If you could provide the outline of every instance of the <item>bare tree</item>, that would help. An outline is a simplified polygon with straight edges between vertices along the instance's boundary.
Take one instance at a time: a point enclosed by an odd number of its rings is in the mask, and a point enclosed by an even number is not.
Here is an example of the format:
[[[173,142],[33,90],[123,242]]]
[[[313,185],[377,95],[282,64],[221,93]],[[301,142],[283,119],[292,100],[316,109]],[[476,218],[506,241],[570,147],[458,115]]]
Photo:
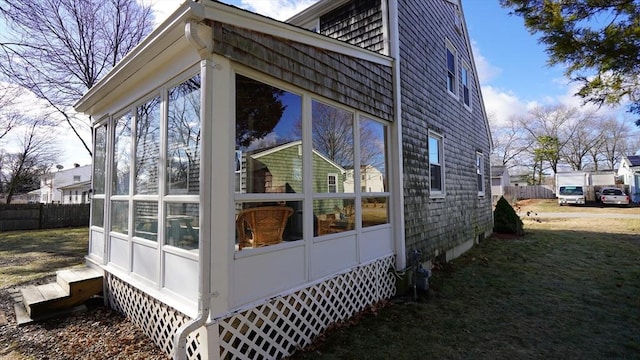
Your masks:
[[[21,124],[22,117],[13,108],[16,100],[21,94],[20,90],[7,84],[0,84],[0,142],[13,129]]]
[[[589,112],[580,116],[578,120],[567,124],[568,129],[569,136],[565,145],[561,150],[561,156],[572,169],[576,171],[583,170],[588,163],[597,169],[597,157],[589,156],[593,149],[597,149],[604,141],[603,127],[600,125],[604,123],[604,120],[593,113]]]
[[[29,120],[29,124],[23,127],[24,131],[23,136],[17,140],[18,146],[16,152],[6,152],[3,156],[3,181],[6,185],[6,204],[11,203],[13,196],[18,193],[27,192],[38,188],[39,184],[39,177],[43,175],[56,163],[59,152],[57,148],[57,144],[52,139],[48,130],[51,123],[44,119]]]
[[[503,165],[510,169],[521,166],[527,162],[527,151],[533,144],[533,139],[529,136],[527,131],[520,125],[521,121],[518,117],[512,116],[503,124],[497,125],[494,119],[490,119],[493,143],[492,156],[492,161],[494,165]]]
[[[626,123],[619,122],[615,119],[608,119],[603,124],[602,132],[604,140],[599,148],[605,160],[605,164],[608,169],[614,169],[621,156],[628,152],[634,153],[636,149],[628,149],[627,138],[630,130]]]
[[[82,143],[86,150],[91,154],[90,146],[83,140],[81,133],[88,129],[88,123],[74,113],[71,106],[109,70],[152,30],[153,16],[150,6],[141,5],[137,0],[0,0],[0,13],[5,20],[4,39],[0,44],[0,71],[18,85],[27,89],[46,102],[60,115]]]
[[[535,108],[530,111],[527,117],[521,118],[520,124],[528,133],[534,145],[531,149],[533,155],[536,159],[536,163],[539,163],[538,170],[542,174],[543,164],[545,161],[551,170],[556,174],[562,159],[561,153],[570,138],[574,135],[575,127],[569,125],[576,121],[579,114],[577,109],[572,107],[567,107],[563,105],[553,105],[555,106],[539,107]]]

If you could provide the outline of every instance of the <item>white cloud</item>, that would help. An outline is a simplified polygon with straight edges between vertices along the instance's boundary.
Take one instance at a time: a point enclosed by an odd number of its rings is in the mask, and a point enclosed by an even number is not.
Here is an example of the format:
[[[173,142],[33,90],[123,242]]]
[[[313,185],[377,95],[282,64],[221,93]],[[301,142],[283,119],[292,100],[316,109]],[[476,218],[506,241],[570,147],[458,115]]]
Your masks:
[[[474,60],[478,74],[479,80],[481,84],[486,84],[490,82],[495,77],[499,75],[503,70],[491,64],[482,54],[475,41],[472,41],[472,49],[474,57]]]
[[[319,0],[241,0],[241,7],[278,20],[285,20],[298,13],[317,2]]]

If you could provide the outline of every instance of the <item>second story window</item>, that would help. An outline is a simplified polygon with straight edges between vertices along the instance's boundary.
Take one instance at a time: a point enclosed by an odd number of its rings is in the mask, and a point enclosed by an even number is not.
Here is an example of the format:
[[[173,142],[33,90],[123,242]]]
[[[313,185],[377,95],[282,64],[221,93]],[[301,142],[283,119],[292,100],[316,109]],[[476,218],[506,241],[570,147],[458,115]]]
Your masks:
[[[456,79],[456,52],[454,48],[447,42],[446,51],[447,78],[447,91],[453,95],[457,96]]]

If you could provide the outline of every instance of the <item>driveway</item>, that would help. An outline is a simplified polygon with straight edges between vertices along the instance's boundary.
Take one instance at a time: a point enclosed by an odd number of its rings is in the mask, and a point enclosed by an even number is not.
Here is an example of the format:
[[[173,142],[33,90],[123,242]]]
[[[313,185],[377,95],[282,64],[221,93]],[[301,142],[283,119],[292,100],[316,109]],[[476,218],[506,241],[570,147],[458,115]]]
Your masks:
[[[542,213],[530,212],[528,217],[526,211],[522,216],[526,218],[527,217],[554,218],[602,218],[625,219],[636,219],[640,220],[640,209],[638,214],[618,214],[596,213],[564,212],[548,212]]]

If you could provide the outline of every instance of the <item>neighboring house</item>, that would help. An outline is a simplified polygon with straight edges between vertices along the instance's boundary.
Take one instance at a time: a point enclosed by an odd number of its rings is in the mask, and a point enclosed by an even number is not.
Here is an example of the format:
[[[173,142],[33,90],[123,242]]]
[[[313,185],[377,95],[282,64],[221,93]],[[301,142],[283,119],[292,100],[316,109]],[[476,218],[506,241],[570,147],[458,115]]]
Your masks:
[[[491,192],[493,199],[493,201],[497,201],[500,197],[504,195],[505,186],[506,187],[510,186],[510,176],[507,167],[503,165],[491,166]]]
[[[89,198],[91,186],[91,180],[85,180],[87,181],[82,181],[65,186],[61,186],[59,189],[62,193],[62,204],[84,204],[89,203],[90,198]]]
[[[510,175],[510,186],[527,186],[529,185],[528,181],[529,177],[529,175],[525,174],[521,174],[519,175]]]
[[[626,156],[622,156],[618,170],[617,175],[622,178],[625,185],[628,186],[628,192],[632,202],[636,203],[640,203],[640,155],[628,155]]]
[[[81,166],[77,164],[73,168],[49,173],[41,177],[41,183],[39,191],[40,197],[36,202],[47,203],[89,203],[88,193],[89,193],[92,170],[90,165]]]
[[[360,176],[360,184],[362,191],[373,192],[385,192],[385,177],[383,172],[379,170],[374,166],[369,164],[361,165]],[[355,181],[354,176],[354,170],[349,168],[346,172],[346,177],[344,182],[345,192],[354,192]]]
[[[213,1],[186,2],[80,99],[75,108],[94,119],[94,168],[88,264],[105,272],[105,295],[110,305],[131,317],[158,344],[177,358],[281,358],[308,344],[326,327],[396,293],[396,278],[416,265],[413,254],[419,250],[423,262],[449,261],[489,235],[493,230],[489,162],[491,140],[469,36],[459,0],[321,0],[285,23]],[[283,231],[277,218],[250,219],[255,208],[280,209],[276,206],[291,208],[296,214],[285,219],[286,227],[295,230],[263,247],[251,246],[270,229],[270,241]],[[331,205],[333,214],[319,212]]]

